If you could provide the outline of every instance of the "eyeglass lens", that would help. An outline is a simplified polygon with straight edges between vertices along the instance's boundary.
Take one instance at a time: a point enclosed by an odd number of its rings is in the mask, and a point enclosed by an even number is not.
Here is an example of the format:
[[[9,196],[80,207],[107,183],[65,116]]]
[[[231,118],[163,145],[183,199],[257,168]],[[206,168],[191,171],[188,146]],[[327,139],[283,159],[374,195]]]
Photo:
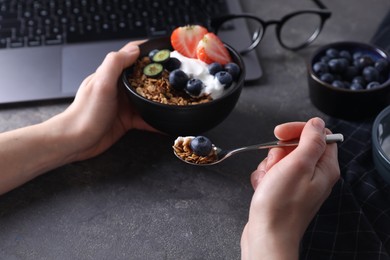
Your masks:
[[[286,47],[291,49],[298,48],[305,44],[314,40],[318,33],[321,26],[321,17],[314,13],[303,13],[292,17],[286,21],[282,26],[280,30],[280,40],[282,44]]]
[[[262,23],[254,18],[246,17],[235,17],[237,18],[230,19],[226,21],[219,27],[218,36],[225,42],[234,48],[239,51],[246,51],[251,45],[256,44],[256,41],[260,41],[263,36],[265,29]],[[283,22],[280,26],[279,39],[281,44],[285,47],[291,49],[298,48],[315,39],[321,26],[321,17],[315,13],[302,13],[291,17]],[[238,42],[232,40],[237,36],[233,33],[232,28],[246,29],[245,23],[248,25],[248,37]]]
[[[256,38],[261,37],[264,30],[263,25],[256,20],[248,18],[239,17],[237,18],[230,19],[226,21],[219,27],[218,34],[222,41],[226,43],[238,51],[243,51],[249,48],[252,44],[252,43],[256,41]],[[248,30],[248,33],[245,33],[246,37],[237,42],[236,36],[233,30],[234,28],[242,30]]]

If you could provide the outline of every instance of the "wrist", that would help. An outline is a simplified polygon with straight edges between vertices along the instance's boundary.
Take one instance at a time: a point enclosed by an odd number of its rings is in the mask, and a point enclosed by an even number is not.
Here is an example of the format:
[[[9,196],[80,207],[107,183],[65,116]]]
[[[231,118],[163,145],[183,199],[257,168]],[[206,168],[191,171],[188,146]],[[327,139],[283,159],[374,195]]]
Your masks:
[[[292,230],[276,226],[270,226],[264,223],[258,222],[252,224],[249,220],[248,225],[248,233],[247,233],[249,244],[249,250],[248,259],[255,259],[285,260],[299,259],[299,250],[300,238],[298,234]]]
[[[71,131],[69,131],[70,127],[65,119],[62,114],[59,114],[39,124],[33,126],[31,127],[36,128],[32,130],[40,133],[42,154],[46,159],[47,165],[45,166],[46,170],[50,170],[64,165],[73,162],[76,156],[77,152],[77,141],[72,135]]]

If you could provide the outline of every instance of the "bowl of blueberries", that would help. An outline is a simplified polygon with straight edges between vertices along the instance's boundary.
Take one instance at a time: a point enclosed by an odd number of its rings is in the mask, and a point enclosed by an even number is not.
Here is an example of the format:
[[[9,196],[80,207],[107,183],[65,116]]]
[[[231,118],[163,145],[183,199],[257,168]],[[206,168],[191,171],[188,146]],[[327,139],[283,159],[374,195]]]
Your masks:
[[[385,107],[390,103],[390,64],[389,55],[383,50],[370,44],[355,42],[337,42],[320,47],[312,56],[308,65],[308,78],[309,94],[311,101],[318,109],[327,114],[334,117],[346,120],[362,120],[376,115]]]

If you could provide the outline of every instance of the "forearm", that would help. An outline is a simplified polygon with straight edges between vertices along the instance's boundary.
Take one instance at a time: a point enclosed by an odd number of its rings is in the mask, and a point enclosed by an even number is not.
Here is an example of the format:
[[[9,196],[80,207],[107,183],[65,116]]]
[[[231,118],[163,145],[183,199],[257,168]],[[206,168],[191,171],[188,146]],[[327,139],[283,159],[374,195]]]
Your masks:
[[[65,164],[71,161],[71,151],[66,143],[67,141],[63,133],[63,126],[54,118],[39,124],[26,127],[14,130],[0,134],[0,195],[32,179],[47,171]]]

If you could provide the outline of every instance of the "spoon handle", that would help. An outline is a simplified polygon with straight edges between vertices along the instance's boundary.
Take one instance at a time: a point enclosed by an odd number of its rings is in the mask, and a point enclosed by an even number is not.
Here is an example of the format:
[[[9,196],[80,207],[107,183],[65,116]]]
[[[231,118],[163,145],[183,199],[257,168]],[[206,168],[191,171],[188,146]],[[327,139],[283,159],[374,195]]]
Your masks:
[[[336,134],[332,134],[326,135],[326,143],[329,144],[329,143],[342,142],[344,141],[344,136],[342,134],[338,133]]]
[[[299,139],[293,139],[295,140],[285,141],[281,141],[279,140],[261,144],[253,145],[236,149],[229,152],[223,157],[228,157],[236,153],[246,151],[253,150],[266,149],[276,147],[297,146],[299,143]],[[339,133],[335,134],[330,134],[326,135],[326,139],[325,140],[327,144],[339,142],[342,142],[344,139],[343,135]]]
[[[298,145],[299,141],[299,139],[293,139],[295,140],[287,141],[278,141],[270,142],[269,144],[269,148],[277,146],[293,146]],[[325,140],[327,144],[335,143],[339,142],[343,142],[344,138],[342,134],[338,133],[336,134],[330,134],[326,135]]]

